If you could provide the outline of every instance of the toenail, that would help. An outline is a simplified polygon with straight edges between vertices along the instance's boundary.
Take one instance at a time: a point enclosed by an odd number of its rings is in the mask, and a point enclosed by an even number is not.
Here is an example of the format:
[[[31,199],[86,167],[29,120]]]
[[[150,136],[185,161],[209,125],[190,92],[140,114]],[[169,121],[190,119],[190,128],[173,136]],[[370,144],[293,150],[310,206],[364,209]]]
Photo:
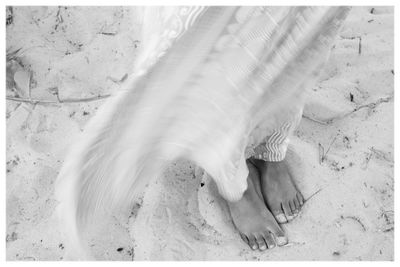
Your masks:
[[[285,216],[283,215],[285,214],[279,214],[275,216],[278,222],[286,222],[287,220]]]
[[[283,245],[287,243],[288,241],[286,237],[284,236],[278,236],[277,235],[276,240],[279,245]]]
[[[258,247],[254,245],[255,246],[250,247],[254,250]]]

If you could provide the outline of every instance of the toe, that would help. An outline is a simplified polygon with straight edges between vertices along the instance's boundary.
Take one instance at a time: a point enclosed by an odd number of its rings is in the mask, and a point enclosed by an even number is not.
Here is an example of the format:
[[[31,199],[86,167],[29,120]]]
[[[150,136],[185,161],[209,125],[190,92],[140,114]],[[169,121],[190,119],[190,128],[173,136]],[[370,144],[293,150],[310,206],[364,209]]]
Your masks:
[[[275,218],[277,222],[281,224],[283,223],[287,223],[287,220],[283,210],[282,209],[282,205],[279,205],[279,207],[273,207],[272,206],[271,211]]]
[[[288,201],[284,203],[282,203],[282,209],[286,218],[287,221],[291,221],[289,220],[292,219],[293,215],[290,207],[289,201]]]
[[[254,250],[256,250],[258,248],[258,244],[256,243],[256,239],[253,235],[249,235],[251,236],[248,236],[249,244],[250,248]]]
[[[296,217],[298,213],[298,211],[295,204],[294,200],[290,200],[292,201],[289,201],[289,205],[293,214],[294,217]]]
[[[287,244],[288,244],[288,239],[285,235],[283,236],[275,236],[276,244],[279,246],[283,246]]]
[[[285,215],[283,215],[285,214],[281,212],[279,213],[274,214],[275,218],[277,222],[283,224],[283,223],[287,223],[288,222]]]
[[[304,203],[304,199],[301,193],[299,192],[298,191],[296,195],[298,200],[300,204],[301,207]]]
[[[247,236],[241,233],[240,234],[240,235],[243,241],[247,244],[249,244],[249,240],[248,240]]]
[[[292,212],[293,214],[295,212],[296,208],[293,200],[290,200],[288,201],[290,209]]]
[[[269,232],[265,232],[267,233],[264,233],[263,237],[268,247],[268,249],[271,249],[275,247],[276,245],[273,234]]]
[[[262,237],[261,235],[257,237],[256,241],[258,245],[259,250],[263,251],[267,249],[267,245],[263,237],[263,235]]]
[[[276,245],[281,246],[286,245],[288,243],[288,239],[285,233],[279,228],[279,230],[275,230],[275,231],[271,233],[274,235]]]
[[[274,238],[275,242],[276,245],[280,246],[284,245],[288,243],[288,239],[285,233],[281,228],[275,221],[274,223],[270,224],[270,225],[268,228],[269,232],[267,233],[270,235]]]
[[[291,208],[289,202],[285,203],[282,203],[282,207],[285,214],[286,218],[288,222],[292,220],[293,218],[293,214],[291,210]]]
[[[293,201],[295,205],[296,209],[296,213],[298,213],[299,212],[301,207],[299,202],[296,196]]]

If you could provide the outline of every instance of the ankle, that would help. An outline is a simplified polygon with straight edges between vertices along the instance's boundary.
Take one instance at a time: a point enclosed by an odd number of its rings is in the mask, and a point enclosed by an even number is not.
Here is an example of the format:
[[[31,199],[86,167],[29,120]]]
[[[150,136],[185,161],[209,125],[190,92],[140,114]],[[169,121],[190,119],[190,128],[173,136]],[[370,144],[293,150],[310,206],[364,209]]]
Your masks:
[[[269,163],[270,162],[260,159],[251,158],[251,163],[255,166],[256,166],[257,169],[262,172],[266,170],[267,166]]]

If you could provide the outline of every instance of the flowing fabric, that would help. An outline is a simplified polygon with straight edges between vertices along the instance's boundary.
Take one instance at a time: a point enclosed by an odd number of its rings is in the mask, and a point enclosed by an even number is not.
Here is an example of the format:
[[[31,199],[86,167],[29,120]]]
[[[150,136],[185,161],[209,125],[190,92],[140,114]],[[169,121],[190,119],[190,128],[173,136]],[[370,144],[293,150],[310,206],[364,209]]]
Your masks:
[[[167,164],[178,158],[188,158],[203,168],[214,178],[221,196],[230,201],[238,201],[247,187],[246,181],[248,173],[245,160],[265,138],[284,120],[290,117],[303,105],[305,88],[312,84],[326,59],[337,32],[349,9],[343,7],[143,7],[142,49],[130,79],[123,90],[108,100],[91,120],[67,157],[59,175],[56,194],[60,202],[59,210],[74,248],[82,246],[80,235],[89,225],[96,214],[127,208],[150,180],[159,175]]]

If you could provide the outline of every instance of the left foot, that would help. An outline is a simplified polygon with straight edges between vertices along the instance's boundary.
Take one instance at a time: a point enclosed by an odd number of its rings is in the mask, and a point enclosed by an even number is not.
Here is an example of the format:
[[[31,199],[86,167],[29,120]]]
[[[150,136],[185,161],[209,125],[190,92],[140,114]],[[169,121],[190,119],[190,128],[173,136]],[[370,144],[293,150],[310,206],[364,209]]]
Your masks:
[[[250,163],[247,163],[249,170],[249,175],[247,180],[248,184],[248,188],[244,193],[242,198],[236,202],[227,202],[234,224],[240,233],[241,238],[254,250],[258,249],[262,251],[268,249],[275,247],[276,245],[281,246],[287,244],[288,240],[285,234],[276,221],[273,215],[267,208],[261,195],[259,174],[255,166]]]
[[[296,217],[304,202],[304,198],[300,192],[296,187],[288,168],[286,160],[279,162],[269,162],[261,160],[253,159],[251,161],[255,164],[260,173],[261,189],[265,203],[276,219],[280,223],[287,223]]]

